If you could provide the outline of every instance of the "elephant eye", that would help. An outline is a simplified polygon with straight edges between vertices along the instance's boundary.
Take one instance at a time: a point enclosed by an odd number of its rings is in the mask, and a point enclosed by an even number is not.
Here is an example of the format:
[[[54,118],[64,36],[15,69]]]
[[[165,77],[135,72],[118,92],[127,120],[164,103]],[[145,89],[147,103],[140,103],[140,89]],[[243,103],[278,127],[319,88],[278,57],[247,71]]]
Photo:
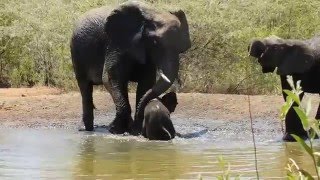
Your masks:
[[[282,50],[282,47],[280,46],[275,46],[274,45],[273,50],[277,51]]]
[[[274,48],[272,49],[277,50],[283,50],[285,48],[282,46],[277,45],[272,47]]]

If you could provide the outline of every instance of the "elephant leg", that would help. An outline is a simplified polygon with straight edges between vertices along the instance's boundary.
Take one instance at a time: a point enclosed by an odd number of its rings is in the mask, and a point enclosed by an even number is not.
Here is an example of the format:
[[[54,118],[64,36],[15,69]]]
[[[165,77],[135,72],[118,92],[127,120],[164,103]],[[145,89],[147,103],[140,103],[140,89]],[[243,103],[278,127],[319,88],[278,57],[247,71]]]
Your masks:
[[[286,141],[295,141],[291,134],[294,134],[302,138],[302,139],[306,139],[308,136],[307,137],[307,133],[303,128],[303,126],[299,117],[293,108],[293,107],[298,105],[295,103],[294,103],[293,104],[289,110],[285,118],[285,133],[283,137],[283,140]],[[291,90],[291,88],[287,82],[285,76],[281,76],[281,81],[282,89],[286,89]],[[284,100],[286,100],[287,94],[283,93]],[[303,93],[301,94],[300,95],[300,99],[302,100],[304,93]]]
[[[156,81],[156,69],[154,68],[146,68],[150,71],[145,71],[145,75],[143,75],[142,79],[139,80],[138,83],[136,95],[136,108],[135,115],[136,115],[141,98],[145,95],[148,90],[152,88]],[[134,135],[138,135],[141,134],[143,121],[143,117],[142,119],[138,118],[140,119],[135,119],[132,124],[130,134]],[[143,112],[142,114],[144,114]]]
[[[170,121],[172,120],[169,120],[166,125],[165,127],[168,131],[169,135],[170,133],[170,138],[173,139],[175,137],[176,133],[172,122]]]
[[[293,134],[294,134],[302,138],[302,139],[306,139],[308,136],[307,137],[307,133],[303,128],[303,126],[299,117],[293,108],[291,107],[288,112],[285,118],[285,136],[284,134],[283,140],[288,141],[295,141],[295,139],[290,135]],[[291,106],[297,106],[297,104],[295,103]]]
[[[147,138],[146,130],[146,126],[145,124],[142,128],[142,133],[141,133],[143,137]]]
[[[86,131],[93,131],[94,127],[93,126],[93,121],[94,117],[93,112],[94,105],[93,104],[93,96],[92,98],[93,87],[92,83],[88,82],[79,82],[78,80],[78,84],[82,98],[83,117],[82,118],[85,128]],[[81,128],[80,130],[82,130]]]
[[[131,112],[131,108],[129,103],[128,94],[128,82],[122,82],[115,79],[106,80],[103,80],[103,83],[106,88],[110,93],[112,97],[114,103],[116,107],[116,116],[114,120],[110,123],[109,127],[109,131],[114,134],[122,134],[126,132],[129,132],[129,126],[132,122]]]

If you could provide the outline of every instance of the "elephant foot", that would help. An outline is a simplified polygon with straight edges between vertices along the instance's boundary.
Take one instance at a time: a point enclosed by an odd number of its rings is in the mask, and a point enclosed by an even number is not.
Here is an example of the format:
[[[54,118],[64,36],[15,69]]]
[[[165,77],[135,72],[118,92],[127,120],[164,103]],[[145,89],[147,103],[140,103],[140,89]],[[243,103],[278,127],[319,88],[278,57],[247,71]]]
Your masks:
[[[128,132],[128,129],[123,127],[115,126],[114,124],[110,124],[109,127],[109,132],[113,134],[125,134],[123,133]]]
[[[84,115],[84,116],[81,123],[81,128],[80,126],[78,130],[81,131],[94,131],[94,127],[93,116],[88,115]]]
[[[93,131],[94,129],[93,125],[92,127],[81,127],[77,130],[80,131]]]
[[[138,123],[134,121],[130,129],[130,132],[129,133],[134,136],[139,136],[142,132],[142,123]]]
[[[81,131],[94,131],[94,129],[93,120],[89,121],[83,121],[83,123],[81,127],[80,126],[78,130]]]
[[[284,140],[282,141],[289,142],[296,142],[296,141],[293,136],[289,133],[286,132],[282,139]],[[306,133],[302,133],[304,134],[297,135],[302,139],[304,140],[308,139],[308,137]]]
[[[127,120],[122,120],[116,119],[112,122],[109,125],[109,132],[113,134],[122,134],[126,132],[129,132],[129,124],[131,124],[132,120],[132,118],[128,118]]]

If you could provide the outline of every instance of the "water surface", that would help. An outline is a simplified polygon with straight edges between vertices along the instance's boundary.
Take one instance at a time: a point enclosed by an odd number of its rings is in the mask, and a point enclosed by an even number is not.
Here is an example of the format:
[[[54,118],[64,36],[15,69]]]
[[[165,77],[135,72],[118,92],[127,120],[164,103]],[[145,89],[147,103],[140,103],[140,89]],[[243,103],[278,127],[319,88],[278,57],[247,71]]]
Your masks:
[[[194,133],[187,138],[178,138],[168,142],[148,141],[140,137],[124,136],[117,136],[109,134],[104,128],[97,128],[97,132],[79,132],[74,129],[34,129],[28,128],[12,129],[0,128],[0,179],[119,179],[132,178],[136,179],[144,178],[179,179],[195,179],[201,176],[205,179],[212,179],[223,172],[218,163],[218,157],[222,156],[230,165],[231,176],[240,175],[244,178],[255,178],[255,163],[252,139],[248,122],[216,121],[200,120],[194,123],[187,123],[187,119],[175,122],[176,129],[183,134]],[[283,179],[286,175],[286,169],[288,158],[293,158],[300,166],[312,171],[312,162],[297,143],[284,143],[280,141],[281,133],[277,124],[267,121],[256,120],[255,124],[256,128],[258,167],[260,176],[267,179],[274,178]]]

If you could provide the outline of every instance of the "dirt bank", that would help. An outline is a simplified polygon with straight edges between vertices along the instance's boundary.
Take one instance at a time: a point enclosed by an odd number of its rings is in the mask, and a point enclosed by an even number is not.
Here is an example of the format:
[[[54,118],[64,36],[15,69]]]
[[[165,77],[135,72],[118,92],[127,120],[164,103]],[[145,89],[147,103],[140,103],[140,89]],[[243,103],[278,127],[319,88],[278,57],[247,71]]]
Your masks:
[[[60,127],[67,127],[73,125],[77,125],[81,119],[81,98],[79,92],[64,92],[58,89],[43,87],[38,87],[34,88],[18,88],[0,89],[0,119],[1,123],[0,127],[49,127],[53,126]],[[175,113],[178,117],[210,119],[236,120],[249,119],[248,102],[248,96],[244,95],[211,94],[189,93],[178,93],[178,99],[179,103]],[[283,102],[282,97],[278,96],[256,95],[258,96],[250,96],[252,114],[254,118],[265,118],[277,120],[279,113],[279,109]],[[95,115],[102,115],[108,113],[114,113],[114,106],[110,96],[106,91],[94,90],[94,103],[97,108]],[[316,107],[318,100],[317,96],[307,95],[312,98],[313,108],[313,113],[315,113]],[[134,109],[135,94],[129,94],[132,107]]]

